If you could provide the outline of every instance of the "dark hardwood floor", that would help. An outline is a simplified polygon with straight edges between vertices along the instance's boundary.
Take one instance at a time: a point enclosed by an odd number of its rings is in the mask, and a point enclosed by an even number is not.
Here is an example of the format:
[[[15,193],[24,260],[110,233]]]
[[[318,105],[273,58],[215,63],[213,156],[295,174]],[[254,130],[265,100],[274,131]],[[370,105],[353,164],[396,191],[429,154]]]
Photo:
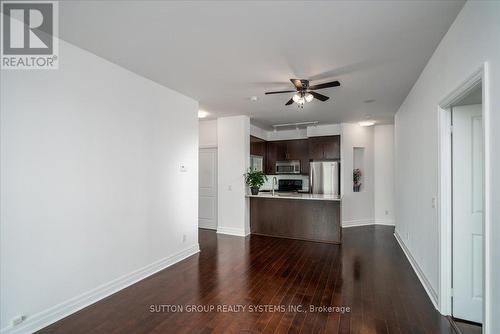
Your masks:
[[[201,253],[191,257],[72,315],[40,331],[40,333],[278,333],[396,333],[404,334],[437,333],[455,333],[448,320],[436,311],[396,241],[391,227],[371,226],[343,229],[343,245],[337,245],[259,236],[244,238],[218,235],[211,231],[200,230]],[[225,305],[246,305],[245,312],[187,312],[189,305]],[[309,305],[349,307],[351,312],[304,312],[283,310],[280,305],[302,305],[302,311],[309,310]],[[151,306],[168,304],[184,306],[183,312],[150,312]],[[275,304],[274,312],[263,312],[257,306],[269,308]]]
[[[468,321],[463,320],[454,318],[452,317],[448,317],[448,319],[451,323],[457,333],[458,334],[481,334],[482,332],[482,326],[476,323],[472,323]]]

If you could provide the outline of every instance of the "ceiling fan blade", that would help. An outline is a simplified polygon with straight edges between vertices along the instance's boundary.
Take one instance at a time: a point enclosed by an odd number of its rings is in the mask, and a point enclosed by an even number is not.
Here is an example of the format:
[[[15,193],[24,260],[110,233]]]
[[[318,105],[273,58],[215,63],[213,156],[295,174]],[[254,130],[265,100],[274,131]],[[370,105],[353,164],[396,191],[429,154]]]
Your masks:
[[[294,102],[292,98],[284,105],[290,105]]]
[[[297,90],[301,90],[306,89],[309,87],[309,81],[304,79],[290,79],[290,80],[294,86],[295,86]]]
[[[329,97],[312,91],[308,92],[314,96],[314,98],[315,98],[321,101],[323,101],[323,102],[328,100],[329,98]]]
[[[324,83],[310,86],[309,89],[312,90],[322,89],[327,88],[340,86],[340,85],[339,81],[331,81],[333,82]]]
[[[273,94],[288,93],[293,92],[297,92],[294,90],[287,90],[285,91],[277,91],[265,92],[265,95]]]

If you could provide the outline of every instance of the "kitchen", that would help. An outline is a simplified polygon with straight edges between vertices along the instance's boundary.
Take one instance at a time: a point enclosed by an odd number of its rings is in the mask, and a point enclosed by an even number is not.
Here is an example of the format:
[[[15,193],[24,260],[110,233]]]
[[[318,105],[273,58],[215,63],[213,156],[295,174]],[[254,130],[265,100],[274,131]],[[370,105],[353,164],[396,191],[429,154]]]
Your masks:
[[[267,141],[250,135],[250,171],[262,171],[268,178],[257,193],[254,188],[251,193],[247,195],[250,199],[250,230],[252,234],[340,244],[342,240],[341,215],[341,160],[341,139],[339,135],[321,136],[298,139]]]

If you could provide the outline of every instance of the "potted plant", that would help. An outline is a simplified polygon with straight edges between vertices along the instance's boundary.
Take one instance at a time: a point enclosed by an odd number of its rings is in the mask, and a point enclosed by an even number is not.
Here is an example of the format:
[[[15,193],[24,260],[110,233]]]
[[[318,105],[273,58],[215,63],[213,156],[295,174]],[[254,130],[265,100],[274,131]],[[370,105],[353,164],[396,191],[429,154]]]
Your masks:
[[[255,169],[250,168],[248,172],[244,175],[246,184],[250,187],[252,195],[257,195],[259,191],[259,188],[267,181],[267,177],[264,173],[263,171],[259,171]]]
[[[360,182],[362,174],[360,169],[354,169],[353,172],[353,191],[355,192],[360,192],[361,182]]]

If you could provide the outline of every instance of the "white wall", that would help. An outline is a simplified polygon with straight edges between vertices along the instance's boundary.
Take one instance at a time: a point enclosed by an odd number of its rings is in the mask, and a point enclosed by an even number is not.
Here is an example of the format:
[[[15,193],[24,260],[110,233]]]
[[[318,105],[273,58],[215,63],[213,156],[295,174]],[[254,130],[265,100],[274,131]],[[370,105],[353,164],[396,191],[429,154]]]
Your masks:
[[[320,136],[341,135],[341,124],[327,124],[313,125],[296,129],[285,129],[274,131],[269,131],[261,128],[255,125],[251,124],[250,127],[250,131],[251,135],[268,141],[288,140],[299,139],[304,139],[309,137]]]
[[[1,71],[1,278],[0,283],[1,329],[6,332],[13,318],[22,315],[27,317],[24,323],[15,327],[22,333],[34,330],[187,256],[198,251],[197,227],[198,137],[197,102],[80,49],[60,40],[60,66],[58,70]],[[180,173],[180,164],[185,164],[187,172]]]
[[[267,140],[270,141],[288,140],[297,139],[303,139],[307,138],[307,131],[304,127],[299,129],[292,129],[273,131],[268,131],[267,136]]]
[[[323,124],[319,125],[307,126],[307,137],[321,136],[340,135],[342,130],[342,128],[341,124]]]
[[[250,145],[250,120],[248,116],[219,117],[217,120],[218,144],[218,225],[217,229],[218,233],[230,234],[244,236],[250,233],[249,222],[249,207],[248,198],[245,197],[247,188],[245,184],[243,174],[249,169]]]
[[[377,224],[394,225],[394,125],[378,125],[374,127],[374,209],[375,221]]]
[[[204,121],[199,121],[199,148],[210,148],[217,147],[217,120],[206,120]]]
[[[429,61],[418,80],[400,108],[395,119],[396,209],[396,230],[428,282],[435,295],[439,297],[439,230],[437,209],[432,209],[431,200],[438,194],[438,139],[437,108],[440,101],[450,93],[487,61],[489,66],[484,104],[492,110],[484,132],[490,134],[488,151],[491,160],[486,165],[491,171],[491,179],[487,184],[491,207],[489,214],[491,223],[490,239],[485,241],[490,248],[491,257],[487,265],[491,271],[486,273],[491,283],[491,294],[485,297],[489,299],[487,309],[488,333],[500,333],[500,313],[500,267],[498,263],[500,256],[500,173],[500,132],[495,130],[500,124],[500,42],[500,1],[468,1]]]
[[[268,139],[268,131],[261,128],[253,124],[250,124],[250,134],[253,136],[267,141]]]
[[[342,171],[342,191],[343,195],[342,206],[342,226],[366,225],[374,223],[374,132],[373,127],[362,127],[357,124],[352,124],[344,123],[342,126],[341,149]],[[353,192],[352,182],[353,162],[353,147],[365,147],[364,158],[363,183],[361,192]]]

